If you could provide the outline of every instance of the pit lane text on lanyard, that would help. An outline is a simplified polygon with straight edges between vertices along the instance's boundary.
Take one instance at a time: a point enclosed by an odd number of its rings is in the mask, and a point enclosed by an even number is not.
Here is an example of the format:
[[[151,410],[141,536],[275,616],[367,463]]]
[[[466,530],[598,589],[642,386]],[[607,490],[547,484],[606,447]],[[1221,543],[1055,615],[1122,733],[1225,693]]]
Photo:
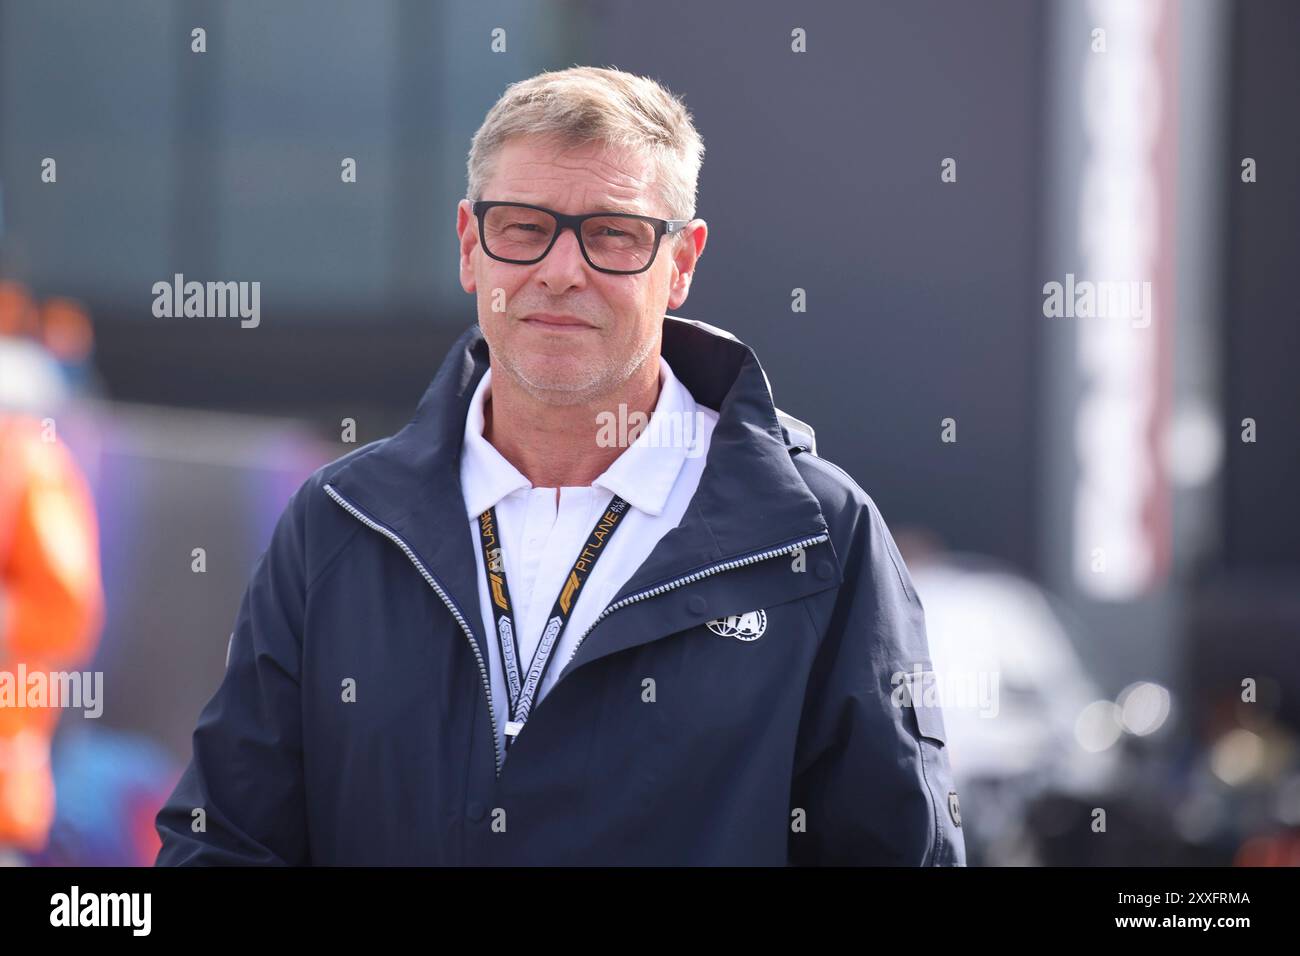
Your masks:
[[[509,595],[495,506],[480,514],[478,529],[484,557],[484,567],[509,696],[510,715],[505,727],[507,748],[522,729],[532,708],[535,696],[549,668],[555,647],[568,621],[580,590],[627,511],[628,503],[616,494],[595,525],[565,580],[534,653],[527,675],[521,679],[519,668],[519,648],[514,636],[513,607]]]

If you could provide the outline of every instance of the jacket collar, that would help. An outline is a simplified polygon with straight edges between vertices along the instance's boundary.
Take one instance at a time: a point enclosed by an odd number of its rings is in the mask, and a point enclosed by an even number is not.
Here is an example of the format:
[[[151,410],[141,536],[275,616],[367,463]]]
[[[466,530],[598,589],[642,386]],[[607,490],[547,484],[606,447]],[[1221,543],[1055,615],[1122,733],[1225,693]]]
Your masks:
[[[667,315],[663,325],[662,354],[698,403],[719,412],[699,486],[679,525],[667,533],[614,600],[699,569],[828,531],[820,506],[792,462],[765,375],[753,350],[719,328]],[[330,477],[329,484],[354,506],[401,537],[442,584],[471,622],[478,622],[476,568],[460,480],[460,461],[467,413],[477,385],[489,367],[488,346],[476,321],[461,334],[424,394],[411,421],[396,434],[359,453]]]

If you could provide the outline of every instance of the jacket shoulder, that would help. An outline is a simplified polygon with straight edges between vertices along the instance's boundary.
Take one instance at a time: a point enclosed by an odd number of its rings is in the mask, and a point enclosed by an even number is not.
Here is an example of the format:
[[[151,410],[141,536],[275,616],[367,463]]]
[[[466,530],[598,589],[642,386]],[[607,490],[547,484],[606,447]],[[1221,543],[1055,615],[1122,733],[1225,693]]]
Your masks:
[[[810,451],[802,451],[792,455],[792,461],[809,489],[821,504],[823,513],[834,534],[836,522],[852,521],[879,514],[874,501],[855,479],[838,465]]]
[[[829,460],[810,452],[805,451],[794,455],[792,460],[809,489],[819,501],[836,553],[843,558],[855,553],[860,554],[870,562],[889,561],[908,600],[919,602],[909,573],[883,516],[874,500],[848,472]]]
[[[356,448],[317,468],[294,491],[279,518],[268,550],[290,557],[301,566],[304,588],[310,588],[363,526],[350,518],[331,500],[323,488],[351,463],[378,450],[391,440],[391,435]]]
[[[383,448],[393,437],[389,436],[368,443],[350,451],[316,468],[299,486],[292,495],[286,508],[286,512],[294,511],[297,516],[303,518],[308,517],[307,513],[317,507],[322,500],[329,501],[323,489],[329,483],[342,471],[355,461]]]

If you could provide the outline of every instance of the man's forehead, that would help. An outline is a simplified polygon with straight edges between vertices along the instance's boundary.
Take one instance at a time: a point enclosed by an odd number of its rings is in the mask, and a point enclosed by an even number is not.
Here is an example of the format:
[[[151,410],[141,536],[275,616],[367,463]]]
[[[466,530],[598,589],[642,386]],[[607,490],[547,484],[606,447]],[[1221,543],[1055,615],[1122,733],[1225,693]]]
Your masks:
[[[652,215],[651,205],[655,200],[650,181],[638,177],[649,176],[649,162],[640,169],[638,159],[620,151],[608,151],[594,144],[587,144],[566,148],[536,148],[517,142],[507,144],[500,155],[494,177],[496,185],[490,198],[497,201],[523,202],[578,214],[589,211],[613,210]],[[563,208],[574,203],[583,204],[583,209]]]

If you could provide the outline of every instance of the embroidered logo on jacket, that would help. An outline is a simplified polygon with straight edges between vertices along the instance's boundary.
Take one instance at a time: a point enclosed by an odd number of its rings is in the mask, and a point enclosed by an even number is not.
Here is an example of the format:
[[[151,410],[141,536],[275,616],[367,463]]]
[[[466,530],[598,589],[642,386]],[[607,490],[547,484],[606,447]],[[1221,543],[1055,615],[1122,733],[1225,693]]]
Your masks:
[[[732,637],[745,642],[757,640],[766,631],[767,621],[765,610],[761,609],[742,614],[727,616],[708,621],[706,625],[713,633],[723,637]]]

